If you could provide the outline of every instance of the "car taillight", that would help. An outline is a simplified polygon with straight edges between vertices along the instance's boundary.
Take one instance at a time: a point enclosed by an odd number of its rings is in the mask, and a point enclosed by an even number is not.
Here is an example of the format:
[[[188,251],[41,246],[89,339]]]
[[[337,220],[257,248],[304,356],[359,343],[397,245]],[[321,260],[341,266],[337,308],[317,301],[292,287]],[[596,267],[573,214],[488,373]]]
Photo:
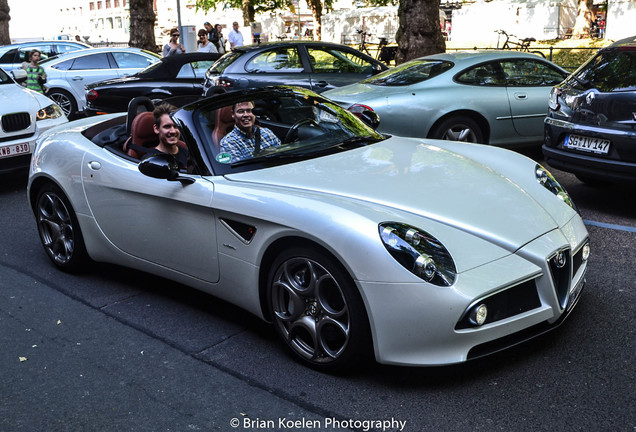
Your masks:
[[[234,82],[232,80],[225,78],[218,78],[214,81],[216,81],[216,86],[227,87],[232,87],[234,86]]]
[[[86,94],[86,100],[90,102],[96,100],[98,97],[98,93],[94,90],[89,90]]]
[[[562,93],[561,89],[555,87],[551,91],[549,96],[548,105],[551,110],[556,111],[560,110],[560,105],[558,101],[558,100]]]

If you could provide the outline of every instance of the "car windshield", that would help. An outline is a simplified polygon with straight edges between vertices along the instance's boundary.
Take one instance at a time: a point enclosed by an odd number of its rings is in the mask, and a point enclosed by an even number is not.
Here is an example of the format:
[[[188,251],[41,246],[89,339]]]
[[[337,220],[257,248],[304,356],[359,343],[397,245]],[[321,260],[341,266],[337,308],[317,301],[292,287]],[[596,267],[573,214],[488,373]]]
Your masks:
[[[212,65],[208,71],[208,73],[223,73],[227,67],[240,57],[243,53],[237,51],[235,52],[231,52],[226,54],[220,58]]]
[[[422,82],[438,75],[452,68],[453,64],[447,61],[435,60],[416,59],[403,64],[382,73],[369,78],[362,81],[362,83],[381,86],[406,86]]]
[[[305,93],[298,90],[294,92],[260,92],[251,97],[231,98],[227,105],[202,108],[193,112],[194,123],[211,157],[222,171],[233,172],[236,168],[269,163],[277,164],[311,158],[321,155],[343,151],[383,140],[383,136],[375,131],[350,112],[341,108],[336,104],[309,91]]]
[[[636,50],[627,50],[619,48],[604,50],[600,52],[578,70],[573,73],[569,82],[573,87],[585,90],[595,88],[602,92],[609,92],[632,91],[636,90]]]

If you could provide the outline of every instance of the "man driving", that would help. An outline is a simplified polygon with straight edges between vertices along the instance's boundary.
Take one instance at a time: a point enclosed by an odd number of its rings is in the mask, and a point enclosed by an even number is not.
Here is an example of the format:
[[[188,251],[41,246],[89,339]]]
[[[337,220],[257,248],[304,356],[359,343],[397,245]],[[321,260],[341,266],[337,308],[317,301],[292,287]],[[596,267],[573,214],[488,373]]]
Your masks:
[[[232,115],[235,125],[231,132],[221,139],[219,154],[228,154],[231,158],[230,162],[234,162],[250,158],[262,150],[271,147],[279,146],[281,143],[280,139],[269,129],[255,125],[255,116],[253,113],[254,103],[250,101],[235,103],[232,108]]]

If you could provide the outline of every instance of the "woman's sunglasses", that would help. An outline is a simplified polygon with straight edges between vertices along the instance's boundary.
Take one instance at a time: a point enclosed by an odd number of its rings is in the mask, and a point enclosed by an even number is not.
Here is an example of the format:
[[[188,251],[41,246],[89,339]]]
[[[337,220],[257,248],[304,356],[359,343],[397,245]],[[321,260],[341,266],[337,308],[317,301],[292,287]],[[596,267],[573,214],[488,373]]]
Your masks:
[[[171,38],[172,37],[178,36],[177,37],[181,35],[178,33],[174,33],[176,34],[171,34]]]

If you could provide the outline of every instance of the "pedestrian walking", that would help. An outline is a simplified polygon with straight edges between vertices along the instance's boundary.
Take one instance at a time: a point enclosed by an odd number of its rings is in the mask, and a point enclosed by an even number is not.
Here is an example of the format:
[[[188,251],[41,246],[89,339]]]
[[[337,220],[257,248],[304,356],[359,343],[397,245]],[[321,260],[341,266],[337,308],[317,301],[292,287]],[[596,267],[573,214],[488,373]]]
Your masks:
[[[229,32],[228,36],[228,40],[230,44],[230,48],[233,49],[244,45],[244,41],[242,33],[239,30],[239,26],[238,22],[233,22],[233,29]]]
[[[170,32],[170,41],[163,48],[163,57],[167,57],[173,55],[185,53],[185,49],[183,45],[179,43],[179,39],[180,35],[178,28],[173,28]]]
[[[44,85],[46,82],[46,74],[43,68],[39,64],[41,57],[41,52],[34,48],[29,54],[29,63],[24,64],[23,67],[27,73],[26,87],[39,93],[44,94]]]
[[[208,38],[208,32],[204,29],[200,29],[198,32],[198,40],[197,44],[198,46],[197,51],[200,52],[213,53],[217,53],[218,51],[216,47]]]

